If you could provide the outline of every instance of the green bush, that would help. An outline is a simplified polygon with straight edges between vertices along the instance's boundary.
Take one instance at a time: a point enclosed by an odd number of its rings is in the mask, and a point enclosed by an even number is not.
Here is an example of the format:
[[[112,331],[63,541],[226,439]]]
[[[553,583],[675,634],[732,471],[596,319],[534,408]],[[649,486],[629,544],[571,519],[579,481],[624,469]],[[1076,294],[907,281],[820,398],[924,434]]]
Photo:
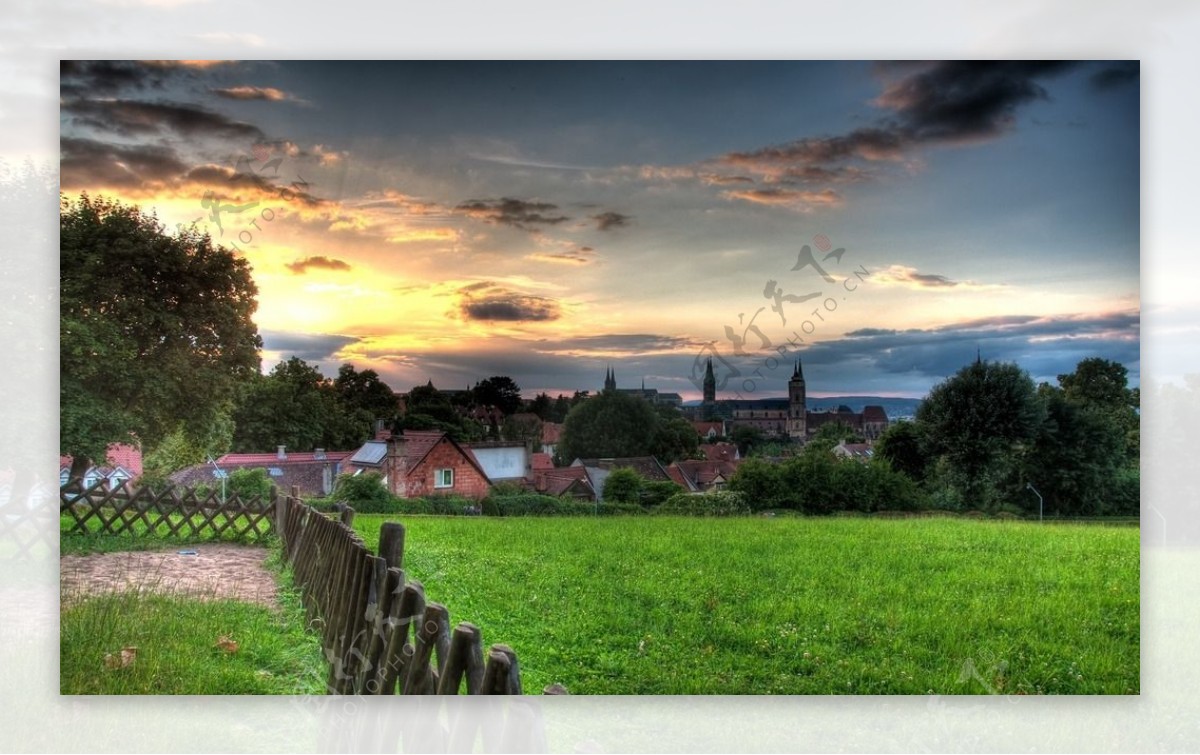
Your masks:
[[[259,498],[263,500],[269,499],[274,485],[267,473],[263,468],[240,468],[229,473],[226,485],[227,495],[237,494],[244,501]]]
[[[752,513],[744,495],[736,491],[719,490],[701,494],[679,493],[673,496],[657,508],[656,513],[662,514],[692,516],[740,516]]]
[[[611,471],[604,482],[602,499],[607,501],[611,500],[616,503],[636,503],[640,501],[643,489],[646,482],[636,470],[628,467],[621,467]]]
[[[526,516],[585,515],[594,513],[594,504],[563,499],[551,496],[534,493],[523,493],[518,495],[500,496],[489,496],[487,500],[494,506],[499,516]],[[491,510],[491,506],[485,505],[484,511]]]
[[[344,502],[360,513],[393,513],[399,511],[400,500],[389,492],[384,485],[380,474],[375,472],[367,472],[355,475],[345,474],[339,476],[333,493],[330,497],[336,502]]]
[[[1107,515],[1124,516],[1140,516],[1140,469],[1125,469],[1117,472],[1108,491],[1104,506],[1103,513]]]
[[[438,496],[407,499],[398,499],[397,508],[398,513],[448,516],[477,515],[481,513],[480,502],[472,499],[453,495]]]

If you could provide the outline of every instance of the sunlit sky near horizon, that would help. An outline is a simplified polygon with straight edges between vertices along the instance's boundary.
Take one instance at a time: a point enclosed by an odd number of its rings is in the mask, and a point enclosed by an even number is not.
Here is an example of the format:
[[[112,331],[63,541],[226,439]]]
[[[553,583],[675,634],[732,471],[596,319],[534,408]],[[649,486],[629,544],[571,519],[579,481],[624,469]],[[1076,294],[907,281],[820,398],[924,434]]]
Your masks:
[[[716,353],[728,397],[782,395],[796,353],[803,358],[810,394],[918,396],[976,356],[1019,363],[1037,380],[1052,380],[1088,355],[1114,359],[1139,378],[1139,85],[1137,63],[847,63],[151,62],[64,62],[61,73],[62,191],[111,195],[154,211],[167,226],[195,222],[251,262],[260,294],[256,319],[264,340],[264,370],[292,354],[318,364],[330,376],[343,361],[375,370],[398,391],[427,382],[460,389],[491,375],[511,375],[528,395],[598,389],[610,364],[622,387],[648,386],[698,399],[696,357]],[[804,341],[775,367],[774,357],[795,333]],[[818,265],[800,265],[806,244]],[[729,334],[745,339],[740,357]]]

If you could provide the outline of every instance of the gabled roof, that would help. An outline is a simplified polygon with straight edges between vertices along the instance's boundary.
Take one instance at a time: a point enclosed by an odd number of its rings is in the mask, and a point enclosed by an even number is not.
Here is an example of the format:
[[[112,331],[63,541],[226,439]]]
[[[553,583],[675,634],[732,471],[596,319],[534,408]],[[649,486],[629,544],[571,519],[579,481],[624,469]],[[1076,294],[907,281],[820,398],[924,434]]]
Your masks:
[[[100,465],[111,467],[120,466],[135,478],[140,477],[143,471],[142,454],[140,447],[127,443],[111,443],[106,450],[106,464]],[[60,472],[63,468],[70,469],[73,460],[71,456],[60,456]]]
[[[250,467],[258,467],[279,466],[291,464],[310,464],[314,463],[323,464],[327,462],[340,462],[352,456],[355,451],[326,451],[323,458],[317,458],[316,452],[286,452],[284,459],[280,459],[277,452],[265,453],[234,453],[226,454],[216,460],[217,466]]]
[[[740,456],[736,444],[724,442],[709,444],[703,444],[698,447],[704,454],[707,461],[725,461],[738,459]]]
[[[657,459],[651,456],[640,457],[576,459],[571,466],[578,466],[609,471],[624,467],[633,469],[644,478],[648,480],[669,481],[670,478],[665,469]]]
[[[708,435],[710,431],[715,432],[716,435],[724,435],[724,423],[720,421],[693,421],[692,423],[698,434],[702,436]]]
[[[535,479],[534,486],[537,491],[549,495],[562,495],[574,489],[584,492],[595,499],[595,491],[587,474],[587,470],[582,466],[573,466],[571,467],[562,467],[535,473]]]
[[[728,482],[733,476],[741,462],[732,460],[721,461],[685,460],[676,462],[671,465],[683,477],[688,481],[687,487],[695,489],[703,489],[717,482]]]
[[[555,469],[551,455],[546,453],[538,453],[531,454],[531,468],[534,473]]]

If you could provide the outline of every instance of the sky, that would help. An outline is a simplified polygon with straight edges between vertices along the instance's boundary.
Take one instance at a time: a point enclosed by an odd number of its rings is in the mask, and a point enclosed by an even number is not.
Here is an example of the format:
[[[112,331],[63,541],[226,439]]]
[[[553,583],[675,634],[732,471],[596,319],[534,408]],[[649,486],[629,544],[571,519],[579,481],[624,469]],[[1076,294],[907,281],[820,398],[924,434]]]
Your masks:
[[[712,357],[722,398],[784,395],[795,358],[802,358],[810,395],[920,396],[974,358],[1018,362],[1036,381],[1051,381],[1090,355],[1121,362],[1136,386],[1140,376],[1139,211],[1139,68],[1136,62],[382,62],[67,61],[60,69],[61,180],[63,192],[109,195],[153,211],[168,228],[194,223],[250,262],[260,295],[256,321],[264,341],[263,370],[294,354],[334,375],[342,362],[375,370],[397,391],[427,382],[460,389],[492,375],[510,375],[528,395],[599,389],[610,365],[620,387],[648,386],[698,399],[704,359]]]

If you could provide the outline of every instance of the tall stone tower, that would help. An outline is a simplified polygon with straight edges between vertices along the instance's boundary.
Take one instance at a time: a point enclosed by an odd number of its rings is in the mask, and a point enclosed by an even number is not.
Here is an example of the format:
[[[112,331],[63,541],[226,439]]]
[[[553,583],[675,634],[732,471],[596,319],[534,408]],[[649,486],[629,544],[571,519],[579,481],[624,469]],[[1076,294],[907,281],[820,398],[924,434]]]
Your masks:
[[[793,374],[788,383],[789,407],[787,426],[789,437],[796,440],[804,440],[806,436],[806,383],[803,375],[801,362],[798,358]]]
[[[606,372],[606,376],[604,386],[604,391],[611,391],[616,390],[615,373],[610,366]]]
[[[713,370],[711,356],[707,360],[705,375],[703,381],[703,403],[706,407],[715,405],[716,382]]]

